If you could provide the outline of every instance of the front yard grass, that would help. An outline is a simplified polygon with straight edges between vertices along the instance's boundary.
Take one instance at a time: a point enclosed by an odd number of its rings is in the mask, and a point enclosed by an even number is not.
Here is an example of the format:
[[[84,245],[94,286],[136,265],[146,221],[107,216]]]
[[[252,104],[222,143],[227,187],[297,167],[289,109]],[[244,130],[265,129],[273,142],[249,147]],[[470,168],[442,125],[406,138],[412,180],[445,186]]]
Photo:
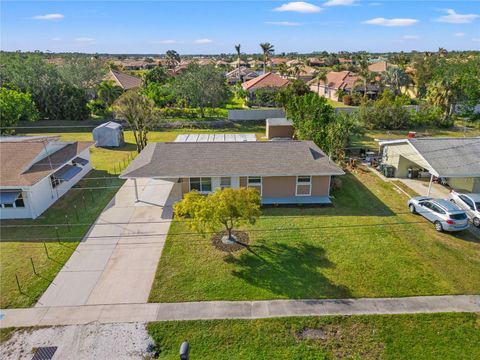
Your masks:
[[[282,318],[251,320],[225,320],[166,322],[150,323],[147,328],[155,342],[159,355],[158,359],[177,359],[179,346],[185,340],[189,340],[191,357],[197,359],[335,359],[343,358],[354,359],[480,359],[480,321],[479,314],[451,313],[449,314],[431,314],[336,317]],[[317,331],[318,338],[305,338],[300,335],[307,329]]]
[[[188,229],[186,220],[172,222],[150,295],[150,302],[172,302],[218,300],[300,299],[317,298],[397,297],[418,295],[475,294],[480,293],[480,241],[471,234],[440,234],[423,218],[410,214],[406,206],[407,197],[391,184],[383,181],[373,174],[357,170],[355,174],[348,174],[342,177],[342,188],[335,192],[334,207],[313,208],[301,207],[266,208],[255,225],[245,227],[250,237],[250,248],[231,254],[223,253],[212,246],[209,238],[204,238]]]
[[[112,198],[123,181],[113,178],[107,181],[108,189],[80,190],[72,189],[60,199],[38,218],[34,220],[2,220],[1,224],[0,259],[0,308],[9,308],[26,307],[34,305],[75,250],[80,240],[86,233],[91,225]],[[104,186],[106,180],[91,180],[81,180],[77,186],[84,187],[95,187]],[[106,173],[99,171],[91,171],[86,177],[103,177]],[[21,294],[16,283],[15,275],[17,275],[21,288]],[[34,275],[31,260],[32,259],[38,275]],[[44,242],[47,248],[48,258],[45,251]],[[78,207],[76,213],[74,207]]]

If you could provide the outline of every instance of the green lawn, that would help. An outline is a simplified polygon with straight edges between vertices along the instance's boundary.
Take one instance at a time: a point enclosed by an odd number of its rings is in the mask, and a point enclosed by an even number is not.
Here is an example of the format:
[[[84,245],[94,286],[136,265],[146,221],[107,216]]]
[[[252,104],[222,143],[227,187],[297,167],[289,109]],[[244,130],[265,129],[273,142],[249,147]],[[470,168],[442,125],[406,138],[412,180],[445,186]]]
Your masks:
[[[28,307],[36,302],[74,251],[79,241],[114,195],[118,187],[122,182],[115,178],[106,181],[102,180],[83,180],[77,185],[88,187],[108,186],[113,188],[90,190],[71,190],[61,198],[41,216],[34,220],[14,220],[2,221],[0,248],[0,308]],[[102,177],[106,174],[101,171],[91,171],[86,177]],[[22,293],[18,290],[15,275],[17,275],[21,287]],[[32,258],[38,275],[34,275],[31,260]],[[45,251],[44,242],[47,248],[48,258]],[[73,207],[77,205],[77,212]],[[56,231],[55,224],[59,224]]]
[[[373,174],[358,171],[355,175],[342,176],[343,188],[335,193],[334,207],[314,208],[267,208],[255,225],[247,227],[251,241],[249,248],[230,255],[213,248],[208,238],[203,238],[189,230],[186,221],[173,221],[150,294],[150,302],[164,302],[218,300],[245,300],[307,298],[340,298],[459,294],[478,294],[480,290],[480,241],[468,232],[458,235],[440,234],[423,218],[409,214],[406,205],[407,198],[389,183],[384,182]]]
[[[156,348],[159,353],[158,359],[178,359],[178,351],[181,343],[185,340],[189,341],[191,359],[336,359],[340,358],[353,359],[476,359],[480,358],[480,320],[477,314],[452,313],[450,314],[428,314],[406,315],[374,316],[283,318],[252,320],[224,320],[168,322],[149,323],[148,330],[156,344]],[[306,338],[302,336],[307,329],[317,330],[321,338]]]

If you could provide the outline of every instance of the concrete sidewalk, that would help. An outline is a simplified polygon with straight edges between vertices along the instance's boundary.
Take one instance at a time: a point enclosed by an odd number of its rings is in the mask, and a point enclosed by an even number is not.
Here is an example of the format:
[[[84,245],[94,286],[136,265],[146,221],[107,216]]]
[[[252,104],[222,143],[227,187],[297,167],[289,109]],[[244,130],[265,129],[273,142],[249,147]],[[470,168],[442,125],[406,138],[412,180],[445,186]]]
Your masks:
[[[322,300],[283,300],[261,301],[223,301],[172,303],[158,303],[79,306],[65,307],[39,307],[23,309],[11,309],[1,310],[0,321],[0,328],[14,327],[37,326],[71,325],[93,323],[119,323],[182,320],[217,319],[251,319],[277,317],[303,316],[379,314],[399,314],[422,313],[451,312],[480,312],[480,295],[459,295],[455,296],[432,296],[397,298],[330,299]]]
[[[174,181],[168,181],[142,178],[139,182],[139,202],[135,202],[135,189],[132,181],[128,181],[120,188],[115,197],[101,214],[70,258],[37,303],[35,307],[74,306],[100,304],[147,303],[151,286],[172,218],[172,203],[180,197],[180,186]]]

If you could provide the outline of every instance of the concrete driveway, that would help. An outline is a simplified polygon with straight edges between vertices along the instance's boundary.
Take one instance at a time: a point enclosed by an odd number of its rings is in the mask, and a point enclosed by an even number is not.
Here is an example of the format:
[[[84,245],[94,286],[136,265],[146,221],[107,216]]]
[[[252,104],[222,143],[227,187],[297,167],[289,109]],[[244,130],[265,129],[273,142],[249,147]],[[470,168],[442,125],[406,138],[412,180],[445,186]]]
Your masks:
[[[151,286],[172,218],[172,204],[181,198],[181,189],[174,179],[170,181],[154,179],[138,180],[139,202],[135,202],[135,190],[133,181],[128,181],[120,188],[115,197],[102,213],[71,257],[39,300],[35,307],[104,304],[143,303],[147,302]]]

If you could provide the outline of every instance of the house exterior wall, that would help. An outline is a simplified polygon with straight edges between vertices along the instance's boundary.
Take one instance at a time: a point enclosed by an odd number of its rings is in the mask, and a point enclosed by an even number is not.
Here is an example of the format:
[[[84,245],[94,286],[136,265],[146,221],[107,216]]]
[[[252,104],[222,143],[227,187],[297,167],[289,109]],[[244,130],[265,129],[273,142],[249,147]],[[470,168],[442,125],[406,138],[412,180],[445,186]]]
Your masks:
[[[447,178],[447,182],[450,187],[456,190],[464,190],[475,193],[479,193],[480,191],[480,178],[476,177],[477,178],[471,177],[461,177],[459,178]]]
[[[310,90],[316,93],[320,96],[336,101],[340,101],[336,89],[326,87],[323,85],[318,86],[317,84],[313,84],[311,85],[310,86]]]
[[[311,176],[311,186],[305,185],[297,185],[297,176],[272,176],[270,177],[262,177],[262,184],[261,188],[262,194],[262,198],[286,198],[300,196],[310,196],[325,197],[329,196],[330,176]],[[248,187],[247,177],[231,177],[231,188]],[[190,185],[189,178],[182,178],[181,185],[183,196],[190,191]],[[211,177],[212,191],[214,191],[220,187],[220,177]]]
[[[50,175],[44,178],[31,187],[15,187],[23,190],[22,194],[24,198],[25,205],[25,209],[17,208],[5,208],[0,210],[0,219],[8,219],[35,218],[42,214],[46,210],[77,183],[92,169],[90,161],[90,153],[88,148],[81,152],[78,156],[83,158],[89,161],[88,164],[82,167],[82,171],[78,173],[75,177],[68,181],[62,183],[55,188],[53,188],[50,180]],[[71,160],[70,162],[66,164],[71,164]]]
[[[430,168],[429,166],[410,144],[406,143],[400,144],[393,144],[385,145],[383,152],[383,157],[382,161],[387,164],[396,167],[395,176],[400,178],[407,177],[408,171],[408,167],[420,167],[429,170]]]
[[[292,138],[293,136],[294,130],[293,125],[268,125],[266,130],[266,134],[268,139],[277,138]]]

